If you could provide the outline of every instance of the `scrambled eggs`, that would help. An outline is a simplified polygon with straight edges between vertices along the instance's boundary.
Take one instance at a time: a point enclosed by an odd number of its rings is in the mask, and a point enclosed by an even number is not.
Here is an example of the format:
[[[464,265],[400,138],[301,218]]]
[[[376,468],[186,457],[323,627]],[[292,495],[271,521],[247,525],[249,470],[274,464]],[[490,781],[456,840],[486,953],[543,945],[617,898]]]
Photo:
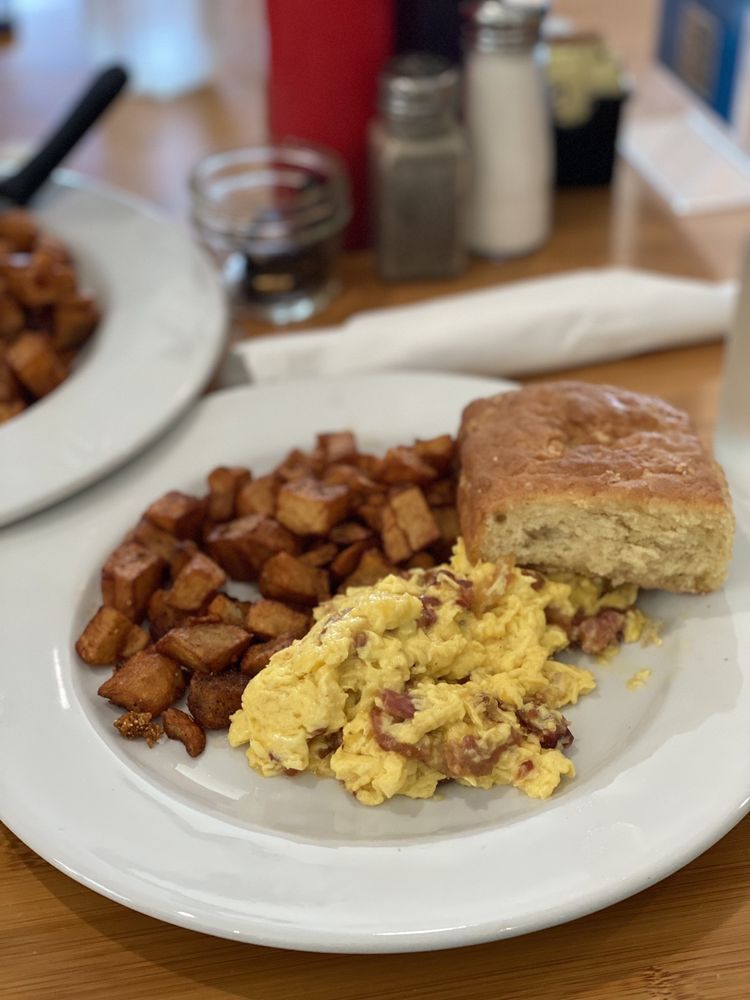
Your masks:
[[[632,607],[637,589],[628,585],[609,590],[601,583],[571,576],[544,577],[510,564],[470,564],[460,540],[448,565],[391,576],[370,587],[352,588],[316,610],[316,624],[304,638],[274,655],[267,667],[247,684],[239,711],[233,715],[228,738],[232,746],[246,745],[249,765],[264,776],[303,772],[335,777],[364,804],[377,805],[397,794],[428,799],[445,779],[480,788],[509,784],[538,799],[550,796],[564,776],[574,777],[575,767],[562,751],[573,741],[561,708],[595,689],[595,679],[589,670],[554,660],[554,654],[569,644],[569,622],[608,609],[619,609],[625,616],[624,632],[629,640],[637,639],[643,623]]]

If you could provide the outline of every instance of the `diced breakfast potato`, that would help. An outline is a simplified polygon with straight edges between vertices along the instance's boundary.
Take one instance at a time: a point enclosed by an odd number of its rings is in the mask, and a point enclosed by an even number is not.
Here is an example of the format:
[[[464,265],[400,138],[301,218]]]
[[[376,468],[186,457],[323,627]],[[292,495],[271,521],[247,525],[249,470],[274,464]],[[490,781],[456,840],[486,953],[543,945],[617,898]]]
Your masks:
[[[225,729],[229,727],[230,716],[240,708],[242,695],[249,679],[240,672],[231,670],[218,674],[193,673],[188,690],[187,703],[191,714],[198,724],[205,729]]]
[[[451,435],[446,434],[430,439],[423,440],[417,439],[414,445],[414,450],[419,457],[423,459],[429,464],[440,474],[445,474],[452,466],[455,453],[455,443]]]
[[[168,738],[182,742],[189,756],[195,757],[201,754],[205,748],[206,738],[204,730],[191,716],[177,708],[168,708],[163,714],[162,719],[164,731]]]
[[[349,521],[338,524],[331,529],[329,536],[332,542],[338,545],[347,546],[360,541],[373,539],[373,531],[368,527],[353,521]]]
[[[227,576],[223,569],[213,560],[201,552],[197,550],[179,572],[166,596],[166,602],[176,609],[195,612],[212,599],[226,582]]]
[[[85,662],[92,666],[113,665],[120,656],[131,630],[135,627],[131,619],[113,607],[101,606],[84,629],[76,643],[76,651]]]
[[[251,480],[251,474],[248,469],[240,467],[222,467],[216,468],[210,472],[207,478],[209,490],[207,518],[213,522],[230,521],[235,515],[235,502],[238,491]]]
[[[342,590],[350,587],[369,586],[375,583],[394,572],[395,568],[392,563],[388,561],[382,552],[376,548],[370,548],[364,552],[356,569],[343,581]]]
[[[167,591],[159,588],[151,596],[148,606],[148,619],[152,638],[156,640],[191,616],[193,612],[177,610],[166,601]]]
[[[399,491],[392,491],[390,498],[390,506],[394,512],[396,523],[406,536],[409,545],[414,552],[427,547],[441,537],[440,529],[426,501],[421,489],[416,486],[412,486]]]
[[[456,483],[454,478],[443,478],[435,481],[425,486],[424,491],[425,497],[429,505],[434,508],[435,507],[455,505],[456,495]]]
[[[297,637],[292,633],[285,633],[271,640],[261,643],[251,645],[247,650],[241,663],[241,671],[243,675],[255,675],[267,665],[274,654],[292,644]]]
[[[278,478],[274,475],[266,475],[250,481],[239,488],[236,497],[236,514],[238,518],[250,514],[260,514],[267,517],[272,517],[275,513],[277,496],[279,488]]]
[[[329,565],[335,558],[339,551],[338,546],[332,543],[323,543],[308,550],[300,555],[300,560],[308,565],[316,567],[324,567]]]
[[[22,331],[25,324],[25,316],[24,311],[14,298],[6,294],[0,294],[0,339],[9,340]]]
[[[207,503],[204,499],[182,493],[178,491],[170,491],[155,502],[146,510],[144,517],[156,526],[180,539],[196,539],[199,535],[205,517]]]
[[[440,536],[442,540],[452,547],[455,543],[459,533],[459,524],[457,511],[455,507],[447,506],[434,508],[432,513],[440,531]]]
[[[309,629],[312,620],[310,615],[297,611],[278,601],[267,599],[263,599],[251,604],[248,610],[246,621],[247,628],[262,640],[272,639],[284,634],[293,634],[297,638],[303,636]]]
[[[246,629],[205,618],[187,619],[160,638],[156,644],[156,651],[169,657],[191,670],[210,673],[219,673],[240,658],[250,641],[250,636]]]
[[[12,247],[15,252],[29,252],[35,244],[39,234],[39,227],[31,214],[22,208],[11,208],[0,213],[0,240],[7,241]]]
[[[426,484],[438,477],[435,469],[412,448],[404,446],[398,446],[388,450],[383,461],[383,468],[380,479],[389,485],[402,484]]]
[[[395,564],[406,560],[412,555],[413,549],[404,530],[398,523],[395,510],[391,504],[387,504],[382,511],[381,534],[383,549],[388,559]]]
[[[327,484],[309,477],[289,481],[280,490],[277,502],[277,520],[298,535],[326,535],[334,525],[343,520],[348,514],[350,503],[350,492],[346,485]]]
[[[102,598],[105,605],[116,608],[137,624],[144,616],[150,599],[155,590],[159,587],[165,566],[162,559],[137,542],[126,542],[117,548],[107,560],[102,570],[101,581]]]
[[[340,462],[346,462],[354,458],[357,452],[357,445],[355,435],[348,431],[342,432],[317,434],[317,447],[321,454],[324,463],[328,465]]]
[[[56,301],[53,307],[52,334],[53,341],[58,350],[63,350],[78,347],[86,341],[96,327],[99,321],[99,312],[93,299],[88,296],[77,295],[68,297],[63,301]]]
[[[245,626],[246,616],[250,606],[250,602],[235,600],[220,592],[211,600],[206,609],[206,614],[217,618],[225,623],[241,627]]]
[[[324,570],[309,566],[285,552],[279,552],[264,564],[259,581],[259,588],[263,596],[285,602],[315,606],[330,597],[329,574]]]
[[[6,348],[6,360],[16,378],[33,397],[40,398],[48,394],[63,382],[67,375],[67,368],[57,352],[49,336],[45,333],[25,332]]]
[[[349,576],[357,567],[364,552],[372,546],[372,541],[367,538],[353,543],[341,550],[331,564],[331,572],[337,577],[341,578]]]
[[[229,575],[231,579],[249,581],[256,579],[265,562],[279,551],[295,555],[301,547],[298,539],[286,528],[273,519],[256,514],[252,514],[213,527],[206,537],[206,545],[209,553]]]
[[[159,715],[168,707],[181,697],[185,689],[185,683],[182,672],[177,663],[153,650],[143,650],[133,656],[105,682],[98,688],[98,694],[106,698],[112,703],[128,710],[150,713],[154,717]]]
[[[181,573],[183,569],[199,551],[197,544],[192,539],[185,539],[181,540],[177,540],[175,545],[168,560],[171,577],[175,578]]]
[[[24,403],[20,400],[9,402],[0,402],[0,424],[1,424],[22,412],[26,408]]]

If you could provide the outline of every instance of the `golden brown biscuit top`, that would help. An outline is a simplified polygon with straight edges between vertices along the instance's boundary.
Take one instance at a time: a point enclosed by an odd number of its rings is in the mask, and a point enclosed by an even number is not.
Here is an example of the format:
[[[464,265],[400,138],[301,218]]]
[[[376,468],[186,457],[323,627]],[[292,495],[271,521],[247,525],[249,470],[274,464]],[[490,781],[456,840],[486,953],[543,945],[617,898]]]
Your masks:
[[[495,513],[514,501],[529,499],[590,499],[603,494],[629,503],[656,499],[729,506],[723,473],[695,435],[687,415],[659,399],[607,385],[595,385],[573,381],[544,382],[471,403],[464,411],[459,438],[461,470],[460,499],[469,530],[478,526],[466,508],[477,506],[476,517],[481,519],[491,510]]]

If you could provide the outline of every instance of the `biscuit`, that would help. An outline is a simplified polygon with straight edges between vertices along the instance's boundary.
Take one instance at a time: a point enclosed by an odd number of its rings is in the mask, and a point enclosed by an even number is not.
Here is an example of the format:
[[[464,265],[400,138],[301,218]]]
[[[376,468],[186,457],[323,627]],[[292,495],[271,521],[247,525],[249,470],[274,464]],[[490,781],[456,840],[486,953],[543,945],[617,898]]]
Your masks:
[[[611,386],[562,381],[541,383],[471,403],[464,411],[459,438],[460,474],[457,504],[461,531],[471,560],[495,560],[512,553],[520,564],[551,570],[563,570],[677,592],[706,592],[718,588],[725,579],[732,549],[734,519],[724,473],[695,435],[687,415],[661,400]]]

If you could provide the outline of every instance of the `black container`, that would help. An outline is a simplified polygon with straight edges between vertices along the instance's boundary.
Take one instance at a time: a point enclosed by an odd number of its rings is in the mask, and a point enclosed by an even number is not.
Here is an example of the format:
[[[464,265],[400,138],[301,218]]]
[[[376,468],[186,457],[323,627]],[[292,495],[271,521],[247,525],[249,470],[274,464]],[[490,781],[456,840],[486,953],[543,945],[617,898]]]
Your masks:
[[[624,93],[617,97],[601,98],[593,102],[592,114],[583,124],[571,127],[555,126],[556,156],[556,184],[558,188],[608,185],[612,180],[616,150],[616,143],[621,111],[628,94]]]
[[[461,35],[461,20],[460,10],[463,0],[394,0],[395,34],[395,50],[397,54],[415,51],[431,53],[442,56],[455,64],[462,62]]]

